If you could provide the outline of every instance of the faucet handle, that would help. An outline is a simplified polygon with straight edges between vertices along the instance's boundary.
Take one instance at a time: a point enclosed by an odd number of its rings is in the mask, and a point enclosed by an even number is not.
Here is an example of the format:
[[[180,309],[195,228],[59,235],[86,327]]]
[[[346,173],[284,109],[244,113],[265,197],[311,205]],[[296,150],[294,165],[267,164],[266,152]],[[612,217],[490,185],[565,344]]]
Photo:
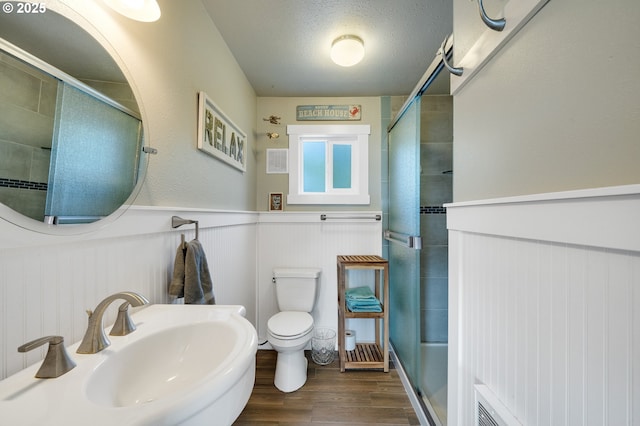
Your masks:
[[[127,302],[123,302],[119,307],[117,317],[115,322],[109,334],[115,336],[124,336],[136,330],[136,327],[131,318],[128,309],[131,303]]]
[[[56,378],[66,373],[75,367],[76,365],[68,355],[64,346],[64,338],[61,336],[46,336],[26,343],[18,347],[18,352],[28,352],[46,343],[49,343],[48,351],[42,364],[35,376],[37,378]]]

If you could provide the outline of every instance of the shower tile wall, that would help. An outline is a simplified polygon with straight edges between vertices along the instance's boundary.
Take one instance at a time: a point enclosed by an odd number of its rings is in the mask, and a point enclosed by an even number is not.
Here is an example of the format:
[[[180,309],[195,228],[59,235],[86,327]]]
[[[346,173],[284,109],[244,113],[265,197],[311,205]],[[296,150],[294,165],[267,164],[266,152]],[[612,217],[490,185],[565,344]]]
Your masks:
[[[27,64],[0,50],[0,130],[0,202],[35,220],[43,221],[46,199],[58,82],[57,79]],[[84,80],[84,83],[137,113],[139,109],[130,86],[126,83],[89,80]]]
[[[421,170],[420,179],[421,191],[420,202],[421,234],[423,238],[423,248],[421,252],[421,340],[428,343],[447,342],[448,330],[448,233],[446,227],[446,212],[442,205],[452,201],[452,160],[453,138],[453,101],[451,96],[426,95],[421,98],[421,161]]]
[[[0,200],[9,207],[18,208],[23,213],[35,219],[42,220],[46,196],[46,184],[48,179],[49,161],[56,97],[57,83],[55,79],[24,64],[5,54],[0,52],[0,91],[3,95],[0,101]]]

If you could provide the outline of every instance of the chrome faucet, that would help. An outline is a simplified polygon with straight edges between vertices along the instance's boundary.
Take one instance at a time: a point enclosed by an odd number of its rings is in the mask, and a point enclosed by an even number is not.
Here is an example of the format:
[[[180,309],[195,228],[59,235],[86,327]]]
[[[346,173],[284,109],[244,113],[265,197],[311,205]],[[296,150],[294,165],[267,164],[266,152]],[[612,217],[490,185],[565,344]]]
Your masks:
[[[104,331],[103,322],[103,316],[108,306],[115,300],[122,299],[127,302],[120,306],[118,317],[120,316],[122,310],[126,311],[129,304],[132,306],[140,306],[150,303],[145,297],[134,292],[121,292],[109,296],[99,303],[93,312],[89,310],[87,312],[89,316],[88,321],[88,327],[84,337],[76,352],[83,354],[94,354],[104,349],[111,344]],[[129,332],[133,331],[134,327]]]
[[[35,376],[37,378],[56,378],[66,373],[75,367],[76,365],[68,355],[64,346],[64,340],[62,336],[46,336],[26,343],[18,348],[18,351],[23,353],[34,349],[46,343],[49,343],[48,351],[42,364]]]

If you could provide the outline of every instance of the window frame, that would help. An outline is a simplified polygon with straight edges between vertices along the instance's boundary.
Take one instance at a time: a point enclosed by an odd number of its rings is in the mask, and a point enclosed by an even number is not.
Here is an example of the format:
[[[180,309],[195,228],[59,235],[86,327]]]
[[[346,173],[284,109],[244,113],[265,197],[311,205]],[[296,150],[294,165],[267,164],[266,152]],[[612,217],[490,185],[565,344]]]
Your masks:
[[[287,132],[289,139],[289,193],[287,197],[287,204],[331,204],[354,205],[370,205],[370,196],[368,190],[368,150],[370,130],[370,125],[287,125]],[[351,188],[326,188],[324,192],[303,192],[303,153],[302,144],[307,141],[326,141],[326,159],[327,174],[332,175],[333,157],[332,146],[337,143],[350,145],[352,150],[351,161]],[[327,182],[333,182],[330,178]]]

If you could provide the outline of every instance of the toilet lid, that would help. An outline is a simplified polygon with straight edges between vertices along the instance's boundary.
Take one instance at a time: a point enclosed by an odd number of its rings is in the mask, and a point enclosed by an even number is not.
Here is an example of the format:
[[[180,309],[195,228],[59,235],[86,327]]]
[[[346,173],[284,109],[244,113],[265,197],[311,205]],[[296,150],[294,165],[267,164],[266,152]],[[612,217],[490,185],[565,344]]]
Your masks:
[[[269,330],[273,335],[285,338],[307,333],[311,329],[313,328],[313,318],[308,312],[288,311],[277,313],[270,318],[267,325]]]

